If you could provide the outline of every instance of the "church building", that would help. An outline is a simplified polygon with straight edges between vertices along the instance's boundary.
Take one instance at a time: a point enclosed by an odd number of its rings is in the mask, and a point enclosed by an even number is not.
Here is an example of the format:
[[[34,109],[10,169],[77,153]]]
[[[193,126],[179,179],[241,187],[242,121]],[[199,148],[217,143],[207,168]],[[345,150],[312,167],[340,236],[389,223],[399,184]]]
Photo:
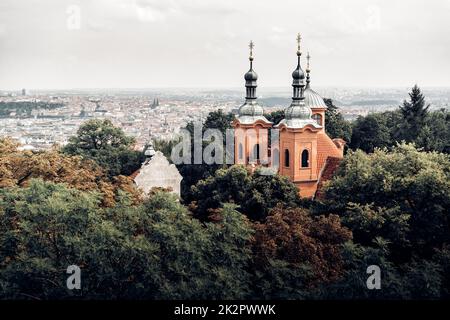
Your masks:
[[[253,42],[250,43],[250,69],[245,75],[246,99],[233,122],[233,126],[235,130],[235,164],[270,166],[276,169],[279,174],[289,177],[298,188],[301,196],[311,198],[317,195],[321,185],[325,180],[330,179],[343,157],[345,141],[341,139],[331,139],[326,133],[326,123],[325,112],[327,107],[322,97],[311,88],[310,68],[309,64],[310,56],[307,55],[306,78],[301,66],[300,35],[297,35],[297,66],[292,74],[293,81],[292,85],[293,89],[292,102],[284,111],[284,119],[275,124],[269,121],[264,115],[264,108],[257,102],[256,90],[258,77],[253,68]],[[278,129],[278,135],[279,139],[269,138],[268,129]],[[271,143],[269,148],[269,140],[279,140]]]

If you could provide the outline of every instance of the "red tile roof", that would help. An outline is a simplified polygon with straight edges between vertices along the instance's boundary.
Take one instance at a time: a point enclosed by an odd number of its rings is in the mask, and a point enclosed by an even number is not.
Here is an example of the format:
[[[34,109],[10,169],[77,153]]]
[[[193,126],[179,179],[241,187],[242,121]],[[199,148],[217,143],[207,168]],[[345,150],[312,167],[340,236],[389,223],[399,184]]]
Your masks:
[[[318,181],[317,190],[315,194],[315,198],[320,200],[323,196],[323,186],[325,182],[330,180],[332,179],[342,160],[342,157],[328,157],[325,164]]]
[[[343,158],[343,153],[336,145],[333,141],[326,133],[321,132],[317,134],[317,174],[319,175],[325,165],[326,161],[328,157]]]

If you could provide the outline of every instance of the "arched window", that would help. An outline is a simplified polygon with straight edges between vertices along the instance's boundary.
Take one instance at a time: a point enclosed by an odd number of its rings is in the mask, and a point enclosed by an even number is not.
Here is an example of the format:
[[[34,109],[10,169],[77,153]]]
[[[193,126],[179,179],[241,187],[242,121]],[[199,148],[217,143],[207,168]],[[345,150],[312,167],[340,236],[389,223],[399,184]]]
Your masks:
[[[322,125],[322,116],[319,114],[315,114],[312,116],[313,120],[314,120],[318,123],[316,124]]]
[[[285,167],[289,167],[290,165],[289,150],[287,149],[285,149],[284,158],[284,165]]]
[[[253,150],[253,160],[258,161],[260,160],[260,148],[259,144],[255,144]]]
[[[279,151],[276,147],[271,154],[272,158],[272,166],[275,167],[279,167],[280,157]]]
[[[242,143],[239,144],[238,155],[239,159],[242,160],[243,158],[243,148]]]
[[[309,167],[309,154],[308,150],[304,149],[301,155],[301,167],[304,168],[305,168]]]

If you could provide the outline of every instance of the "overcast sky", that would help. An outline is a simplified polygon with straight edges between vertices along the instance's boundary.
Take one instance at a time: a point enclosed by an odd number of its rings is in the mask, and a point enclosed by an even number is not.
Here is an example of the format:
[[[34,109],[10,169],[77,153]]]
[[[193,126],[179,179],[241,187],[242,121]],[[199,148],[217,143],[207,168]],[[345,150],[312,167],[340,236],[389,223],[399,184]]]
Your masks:
[[[415,82],[422,86],[450,86],[450,0],[372,0],[322,0],[316,1],[276,0],[85,0],[0,0],[0,89],[41,88],[140,88],[163,87],[238,87],[243,85],[243,75],[248,68],[248,41],[254,40],[254,68],[259,76],[259,87],[290,87],[291,74],[296,64],[296,33],[302,33],[303,59],[309,50],[311,55],[312,84],[316,86],[412,86]]]

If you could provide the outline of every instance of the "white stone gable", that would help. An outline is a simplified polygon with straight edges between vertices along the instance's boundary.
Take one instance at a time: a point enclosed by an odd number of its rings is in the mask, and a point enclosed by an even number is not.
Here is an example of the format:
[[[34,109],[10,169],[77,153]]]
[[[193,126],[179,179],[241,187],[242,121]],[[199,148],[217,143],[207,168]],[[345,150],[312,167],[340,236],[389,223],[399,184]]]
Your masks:
[[[134,180],[137,186],[143,190],[147,195],[153,187],[162,188],[168,188],[172,189],[172,192],[180,196],[180,185],[182,177],[174,164],[170,164],[166,157],[161,152],[157,151],[150,161],[143,164]]]

